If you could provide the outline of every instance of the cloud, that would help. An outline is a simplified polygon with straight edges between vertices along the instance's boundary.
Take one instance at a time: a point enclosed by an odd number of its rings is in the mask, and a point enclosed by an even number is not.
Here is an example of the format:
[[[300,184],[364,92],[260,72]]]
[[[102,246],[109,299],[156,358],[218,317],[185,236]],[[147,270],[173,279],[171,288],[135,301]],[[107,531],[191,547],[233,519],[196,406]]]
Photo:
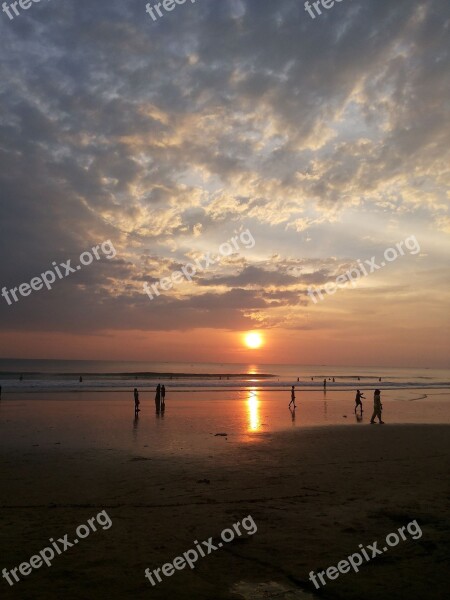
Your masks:
[[[325,284],[339,265],[366,257],[413,232],[448,249],[448,104],[449,70],[447,34],[450,12],[445,0],[410,1],[368,0],[337,5],[314,22],[304,12],[303,3],[266,0],[232,0],[187,4],[153,24],[142,4],[108,0],[39,4],[11,22],[2,18],[0,31],[6,49],[0,62],[0,185],[1,253],[0,282],[9,288],[30,280],[56,262],[72,258],[106,239],[112,239],[119,254],[115,260],[99,263],[60,283],[51,293],[37,292],[13,308],[0,304],[3,328],[71,331],[131,328],[156,329],[207,326],[239,329],[255,322],[304,326],[302,312],[304,286]],[[149,305],[140,283],[156,281],[196,253],[213,252],[237,230],[249,227],[258,243],[251,252],[199,277],[193,285]],[[427,264],[445,265],[445,252],[434,251]],[[284,317],[276,311],[290,307]]]

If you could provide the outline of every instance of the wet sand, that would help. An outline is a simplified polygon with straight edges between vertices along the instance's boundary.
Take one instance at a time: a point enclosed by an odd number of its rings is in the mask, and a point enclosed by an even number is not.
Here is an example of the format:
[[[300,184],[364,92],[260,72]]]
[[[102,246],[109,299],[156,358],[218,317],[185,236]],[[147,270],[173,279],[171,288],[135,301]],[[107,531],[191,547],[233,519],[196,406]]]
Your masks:
[[[350,420],[353,403],[339,399],[325,412],[322,399],[300,406],[293,423],[285,399],[244,398],[230,409],[230,399],[205,404],[192,398],[177,401],[169,396],[164,420],[156,416],[149,401],[136,425],[128,399],[102,400],[19,398],[0,402],[1,461],[0,522],[1,568],[13,569],[48,545],[49,538],[74,537],[75,528],[106,508],[113,524],[110,530],[99,530],[54,560],[52,567],[40,567],[11,588],[3,578],[0,582],[2,597],[27,599],[160,598],[192,599],[295,598],[294,591],[315,591],[307,576],[336,564],[358,550],[359,544],[368,545],[416,519],[424,532],[419,540],[408,539],[361,567],[360,573],[346,573],[315,594],[323,598],[377,599],[381,598],[444,599],[448,583],[443,562],[448,554],[448,425],[417,424],[419,411],[425,423],[448,417],[448,405],[441,396],[425,406],[426,400],[385,400],[386,426],[368,425],[369,413],[362,423]],[[251,514],[259,529],[255,535],[239,538],[198,562],[195,570],[182,570],[153,588],[144,577],[145,568],[155,569],[193,547],[194,540],[217,539],[221,531]],[[395,402],[403,402],[405,419],[413,424],[390,424]],[[292,595],[279,595],[290,588]]]

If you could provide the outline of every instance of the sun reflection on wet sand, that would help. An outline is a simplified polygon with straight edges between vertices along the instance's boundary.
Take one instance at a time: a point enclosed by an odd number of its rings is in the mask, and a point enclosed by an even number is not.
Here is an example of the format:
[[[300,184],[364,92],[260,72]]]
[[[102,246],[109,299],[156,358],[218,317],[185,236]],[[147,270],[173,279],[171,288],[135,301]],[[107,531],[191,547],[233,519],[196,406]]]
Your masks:
[[[259,430],[261,426],[260,411],[260,401],[258,397],[258,390],[255,388],[250,388],[249,393],[250,395],[247,401],[248,414],[249,422],[249,431],[255,431]]]

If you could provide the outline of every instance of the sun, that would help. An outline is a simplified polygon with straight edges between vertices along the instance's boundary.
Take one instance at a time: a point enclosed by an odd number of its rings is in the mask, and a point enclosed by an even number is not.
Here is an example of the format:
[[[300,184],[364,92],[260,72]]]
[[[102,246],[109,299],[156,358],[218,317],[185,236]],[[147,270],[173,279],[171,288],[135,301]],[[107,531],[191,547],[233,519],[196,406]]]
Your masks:
[[[252,349],[256,349],[260,348],[263,344],[263,338],[261,334],[256,332],[249,332],[245,334],[244,338],[244,342],[247,347]]]

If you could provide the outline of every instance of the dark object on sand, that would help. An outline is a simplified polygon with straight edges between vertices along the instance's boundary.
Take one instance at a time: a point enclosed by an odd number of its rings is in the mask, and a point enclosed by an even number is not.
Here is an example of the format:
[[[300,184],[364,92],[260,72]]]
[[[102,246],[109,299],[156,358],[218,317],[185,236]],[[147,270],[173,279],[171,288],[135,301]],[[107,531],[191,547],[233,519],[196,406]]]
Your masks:
[[[226,433],[216,433],[215,436],[216,437],[218,436],[227,437],[228,434]]]

